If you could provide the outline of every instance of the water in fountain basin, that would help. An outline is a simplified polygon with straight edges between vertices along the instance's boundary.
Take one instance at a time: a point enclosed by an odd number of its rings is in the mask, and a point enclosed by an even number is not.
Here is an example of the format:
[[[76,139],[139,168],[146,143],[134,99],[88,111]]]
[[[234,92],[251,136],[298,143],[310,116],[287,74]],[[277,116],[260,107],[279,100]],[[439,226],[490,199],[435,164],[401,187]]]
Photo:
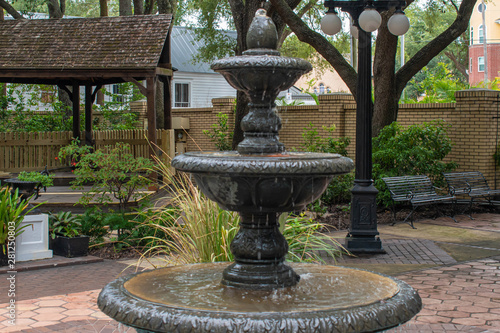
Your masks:
[[[180,267],[174,267],[143,273],[140,278],[133,278],[124,284],[128,292],[141,299],[177,308],[184,308],[211,311],[248,312],[280,312],[284,313],[316,311],[347,308],[366,305],[393,297],[399,290],[398,285],[389,278],[365,271],[354,271],[347,268],[328,266],[296,264],[292,266],[302,277],[301,281],[294,287],[268,291],[254,291],[221,286],[219,281],[222,271],[228,263],[218,263],[216,264],[202,264]]]

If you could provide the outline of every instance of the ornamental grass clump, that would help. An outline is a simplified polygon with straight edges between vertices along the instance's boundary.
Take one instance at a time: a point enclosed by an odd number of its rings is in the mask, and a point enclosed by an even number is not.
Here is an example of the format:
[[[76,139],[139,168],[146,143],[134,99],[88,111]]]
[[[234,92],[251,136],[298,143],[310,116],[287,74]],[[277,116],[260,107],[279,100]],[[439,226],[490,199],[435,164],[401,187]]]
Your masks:
[[[162,175],[171,194],[169,207],[156,210],[152,215],[150,210],[147,217],[140,222],[158,230],[165,237],[147,236],[144,240],[155,245],[146,248],[139,262],[148,261],[152,257],[160,257],[164,259],[166,265],[227,261],[234,261],[230,248],[231,242],[237,233],[240,216],[235,212],[223,210],[218,204],[208,199],[193,183],[187,174],[181,173],[174,176],[169,166],[157,158],[155,171]],[[301,215],[297,216],[289,216],[284,213],[280,219],[287,222],[281,224],[281,229],[289,245],[288,260],[295,261],[325,263],[321,255],[326,255],[334,259],[347,251],[332,237],[319,231],[325,226]]]

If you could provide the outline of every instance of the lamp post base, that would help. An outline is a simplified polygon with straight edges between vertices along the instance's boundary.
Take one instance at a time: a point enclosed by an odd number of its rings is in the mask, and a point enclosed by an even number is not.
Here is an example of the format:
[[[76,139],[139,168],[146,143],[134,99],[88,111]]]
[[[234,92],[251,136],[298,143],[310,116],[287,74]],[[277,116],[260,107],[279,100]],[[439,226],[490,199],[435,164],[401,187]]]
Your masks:
[[[349,232],[346,238],[346,249],[353,253],[385,253],[377,229],[376,202],[376,196],[378,192],[371,179],[356,179],[354,182],[355,184],[352,190],[351,215],[351,223]]]
[[[384,254],[387,252],[382,248],[382,243],[379,237],[375,237],[371,236],[367,237],[353,236],[349,233],[346,238],[346,247],[351,253],[358,254],[364,254],[362,253],[371,254]]]

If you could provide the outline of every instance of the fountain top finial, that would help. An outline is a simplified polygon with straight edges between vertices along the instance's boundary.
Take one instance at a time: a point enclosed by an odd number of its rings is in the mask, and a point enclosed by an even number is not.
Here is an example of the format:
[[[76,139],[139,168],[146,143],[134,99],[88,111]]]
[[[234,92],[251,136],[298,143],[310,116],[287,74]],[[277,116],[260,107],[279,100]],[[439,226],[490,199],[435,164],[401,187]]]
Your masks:
[[[278,40],[277,30],[275,25],[271,18],[267,16],[266,10],[261,8],[257,10],[249,28],[246,38],[248,50],[243,53],[246,54],[266,54],[279,55],[278,50],[276,52]]]

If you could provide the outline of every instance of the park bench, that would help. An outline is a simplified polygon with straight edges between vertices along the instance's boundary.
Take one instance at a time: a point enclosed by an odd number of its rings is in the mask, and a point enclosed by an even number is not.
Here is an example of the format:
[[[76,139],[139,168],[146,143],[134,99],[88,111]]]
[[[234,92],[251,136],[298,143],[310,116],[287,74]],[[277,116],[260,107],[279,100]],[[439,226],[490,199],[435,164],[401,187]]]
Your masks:
[[[450,193],[455,196],[462,196],[467,195],[469,199],[468,215],[472,220],[472,206],[475,199],[483,199],[493,206],[492,197],[500,194],[500,190],[491,190],[483,174],[477,171],[470,171],[468,172],[457,172],[443,173],[449,189]]]
[[[394,221],[393,225],[396,224],[396,216],[395,203],[402,203],[411,204],[412,208],[411,212],[407,216],[402,223],[408,223],[411,227],[415,229],[413,222],[413,214],[418,207],[426,205],[430,205],[449,202],[453,204],[455,200],[454,195],[442,195],[438,194],[430,179],[424,175],[409,175],[411,176],[388,177],[382,179],[390,191],[391,198],[393,202],[392,207],[394,217]],[[456,223],[454,216],[450,216],[455,221]]]

